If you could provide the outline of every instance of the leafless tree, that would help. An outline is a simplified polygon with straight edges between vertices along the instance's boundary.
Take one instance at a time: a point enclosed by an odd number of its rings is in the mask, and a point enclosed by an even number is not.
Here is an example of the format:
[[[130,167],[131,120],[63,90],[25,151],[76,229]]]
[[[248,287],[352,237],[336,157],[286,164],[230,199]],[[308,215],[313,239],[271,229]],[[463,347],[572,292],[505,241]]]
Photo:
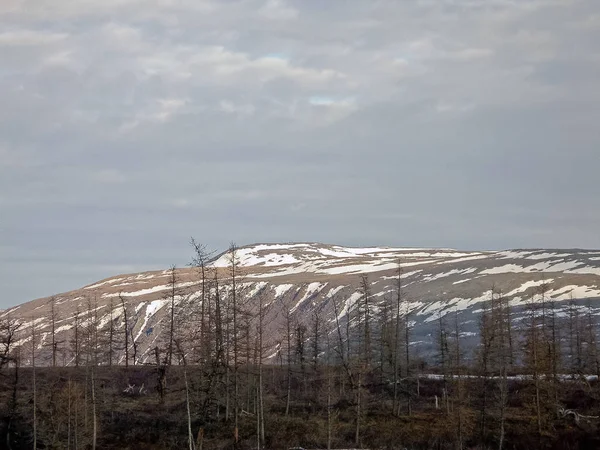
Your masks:
[[[541,439],[542,433],[541,394],[541,376],[544,370],[544,359],[541,350],[544,346],[542,332],[543,328],[541,326],[543,316],[539,314],[539,305],[537,304],[535,296],[532,296],[527,305],[527,315],[526,322],[524,351],[526,368],[532,376],[535,389],[535,407],[538,432],[538,438]]]
[[[396,278],[396,292],[395,315],[394,335],[393,352],[393,373],[394,391],[393,408],[394,414],[399,415],[399,405],[398,396],[399,390],[400,354],[400,338],[401,316],[402,292],[402,267],[399,261]],[[408,349],[408,341],[406,344]]]
[[[129,348],[130,326],[129,321],[126,301],[125,297],[121,294],[119,294],[119,298],[121,305],[124,323],[124,341],[125,363],[125,367],[128,368],[129,364]]]
[[[109,302],[109,321],[108,336],[107,334],[108,340],[108,365],[111,366],[113,365],[114,355],[115,327],[114,326],[114,305],[112,297]]]
[[[360,313],[359,319],[362,326],[362,338],[363,342],[362,355],[362,363],[365,368],[366,369],[370,368],[372,363],[372,357],[371,336],[372,332],[371,327],[371,317],[372,313],[371,296],[370,283],[367,275],[362,275],[360,279],[360,287],[361,301],[359,315]]]
[[[36,324],[36,320],[33,316],[31,319],[31,358],[32,376],[33,402],[33,450],[37,449],[37,402],[36,369],[36,355],[37,343]]]
[[[598,356],[598,348],[596,330],[597,326],[592,306],[589,298],[585,310],[585,330],[586,352],[586,368],[591,373],[595,373],[600,378],[600,360]]]
[[[342,312],[339,309],[336,296],[334,295],[329,298],[332,303],[335,318],[336,332],[338,339],[338,344],[335,349],[340,359],[341,365],[343,368],[350,386],[354,389],[355,383],[355,378],[350,362],[350,353],[348,349],[350,344],[348,338],[349,332],[346,330],[346,340],[343,336],[341,323],[340,321]],[[347,311],[347,317],[349,314]],[[349,318],[347,320],[349,323]]]
[[[497,332],[496,321],[495,286],[490,291],[490,301],[485,305],[480,318],[479,327],[479,333],[480,343],[477,354],[477,360],[479,368],[479,377],[481,381],[481,403],[479,417],[480,415],[480,438],[483,443],[485,437],[486,431],[490,386],[491,371],[494,348],[496,344],[497,337],[496,332]]]
[[[286,402],[285,415],[289,416],[291,398],[292,384],[292,322],[291,313],[288,307],[284,310],[285,317],[285,321],[286,339],[285,337],[286,345],[286,351],[287,355],[286,359],[287,369],[287,387]]]
[[[73,318],[72,336],[71,343],[71,351],[73,356],[75,367],[79,367],[81,360],[81,313],[79,304],[77,304],[75,310]]]
[[[0,319],[0,370],[11,363],[14,363],[14,357],[13,353],[16,339],[19,331],[22,326],[22,322],[8,315]]]
[[[176,301],[178,294],[176,268],[173,264],[169,270],[168,299],[170,307],[169,314],[169,320],[168,343],[166,358],[165,362],[167,366],[172,366],[172,358],[174,349],[175,331],[175,315]]]
[[[234,393],[234,443],[237,445],[239,438],[239,357],[238,320],[238,315],[240,311],[240,307],[238,295],[238,284],[239,270],[238,249],[236,244],[232,242],[229,248],[229,264],[231,283],[231,304],[233,335],[233,359]]]
[[[56,327],[59,316],[56,296],[51,296],[48,302],[50,308],[50,312],[49,316],[50,324],[50,334],[51,340],[50,342],[52,367],[56,367],[57,359],[57,355],[59,346],[62,342],[57,340]]]
[[[463,389],[462,366],[461,334],[457,308],[454,309],[454,328],[453,339],[454,367],[453,371],[455,376],[453,380],[454,390],[455,416],[457,420],[457,446],[458,450],[462,450],[463,446]]]
[[[319,357],[321,350],[322,324],[322,320],[319,311],[314,311],[312,315],[311,328],[311,356],[313,371],[318,374],[319,362]]]
[[[99,351],[98,344],[98,335],[99,327],[98,308],[97,296],[87,298],[86,324],[85,329],[87,352],[87,358],[86,371],[89,372],[89,388],[92,412],[92,450],[96,450],[98,427],[97,401],[96,384],[96,372],[98,364],[98,355]]]
[[[199,324],[200,360],[203,361],[208,357],[209,349],[206,344],[209,340],[206,335],[210,330],[210,313],[209,288],[210,270],[208,264],[214,253],[208,250],[206,246],[197,242],[193,237],[190,242],[194,252],[194,254],[191,265],[197,269],[200,279],[200,319]]]
[[[257,328],[256,332],[257,342],[257,355],[258,377],[257,389],[258,391],[257,418],[258,449],[260,450],[265,444],[265,423],[264,400],[263,371],[263,366],[265,347],[265,338],[264,334],[265,330],[265,322],[266,316],[269,311],[269,307],[265,306],[264,301],[264,293],[259,293],[258,298],[259,303],[257,317]]]
[[[5,437],[4,441],[7,449],[11,450],[12,428],[16,417],[17,409],[17,397],[19,380],[20,357],[20,348],[15,346],[15,342],[19,331],[22,325],[21,321],[13,318],[8,315],[0,319],[0,373],[4,367],[11,365],[14,367],[13,374],[13,379],[10,399],[8,405],[8,410],[4,417],[5,426],[4,427]]]

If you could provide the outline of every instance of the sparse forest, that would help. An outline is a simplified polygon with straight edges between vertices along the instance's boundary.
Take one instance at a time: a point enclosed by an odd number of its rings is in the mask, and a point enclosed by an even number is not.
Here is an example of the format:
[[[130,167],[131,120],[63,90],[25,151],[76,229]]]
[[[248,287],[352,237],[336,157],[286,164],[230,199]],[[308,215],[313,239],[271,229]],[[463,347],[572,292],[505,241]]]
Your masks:
[[[169,272],[167,333],[156,339],[151,359],[141,359],[133,328],[138,312],[123,295],[111,305],[109,320],[99,317],[96,299],[90,295],[83,308],[76,310],[68,341],[56,338],[63,305],[51,297],[50,329],[38,330],[36,316],[25,322],[5,315],[0,320],[0,449],[285,449],[289,448],[484,449],[555,449],[600,448],[600,358],[597,340],[597,321],[592,309],[573,301],[559,313],[542,283],[527,304],[525,319],[514,321],[511,303],[495,287],[479,316],[479,346],[474,350],[464,348],[459,316],[451,311],[437,317],[435,354],[421,354],[410,339],[415,327],[410,315],[410,301],[403,291],[401,261],[398,265],[394,296],[373,297],[367,275],[357,276],[358,295],[350,306],[343,295],[335,294],[328,299],[335,311],[334,320],[325,320],[317,313],[297,320],[287,308],[258,294],[259,303],[247,301],[235,243],[230,246],[228,270],[215,270],[210,264],[212,253],[192,239],[199,291],[187,292],[179,283],[175,266]],[[265,333],[267,314],[277,313],[286,320],[275,338]]]

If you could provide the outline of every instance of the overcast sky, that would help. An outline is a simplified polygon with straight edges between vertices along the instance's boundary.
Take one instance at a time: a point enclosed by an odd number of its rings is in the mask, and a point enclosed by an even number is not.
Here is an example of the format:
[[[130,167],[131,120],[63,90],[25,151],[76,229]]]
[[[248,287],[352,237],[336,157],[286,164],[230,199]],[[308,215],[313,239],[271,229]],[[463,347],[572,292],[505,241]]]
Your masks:
[[[436,246],[476,249],[532,247],[600,247],[600,3],[596,0],[4,0],[0,1],[0,307],[72,289],[114,274],[185,265],[192,255],[188,243],[191,236],[221,251],[231,242],[314,241],[351,245]]]

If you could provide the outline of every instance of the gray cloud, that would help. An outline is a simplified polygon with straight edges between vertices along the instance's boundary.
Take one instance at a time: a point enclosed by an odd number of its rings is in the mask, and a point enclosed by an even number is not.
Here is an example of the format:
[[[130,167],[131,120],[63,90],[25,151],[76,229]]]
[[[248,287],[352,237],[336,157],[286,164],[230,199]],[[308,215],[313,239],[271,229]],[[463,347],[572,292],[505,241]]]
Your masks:
[[[307,240],[356,245],[453,246],[463,248],[550,247],[600,247],[600,198],[597,186],[600,101],[600,15],[595,0],[440,0],[323,2],[308,0],[146,1],[122,0],[74,2],[63,0],[11,0],[0,3],[0,262],[1,307],[72,288],[117,273],[186,264],[190,235],[220,250],[232,240],[239,242]]]

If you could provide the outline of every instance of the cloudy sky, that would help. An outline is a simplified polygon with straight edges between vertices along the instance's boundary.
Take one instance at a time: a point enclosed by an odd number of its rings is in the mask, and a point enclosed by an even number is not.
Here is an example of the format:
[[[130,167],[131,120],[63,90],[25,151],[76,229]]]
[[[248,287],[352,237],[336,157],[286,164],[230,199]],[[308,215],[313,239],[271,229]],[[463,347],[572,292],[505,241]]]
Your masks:
[[[440,246],[473,249],[532,247],[600,247],[600,4],[593,0],[4,0],[0,1],[0,307],[67,290],[119,273],[185,265],[191,255],[188,243],[190,235],[220,251],[230,242],[313,241],[352,245]]]

